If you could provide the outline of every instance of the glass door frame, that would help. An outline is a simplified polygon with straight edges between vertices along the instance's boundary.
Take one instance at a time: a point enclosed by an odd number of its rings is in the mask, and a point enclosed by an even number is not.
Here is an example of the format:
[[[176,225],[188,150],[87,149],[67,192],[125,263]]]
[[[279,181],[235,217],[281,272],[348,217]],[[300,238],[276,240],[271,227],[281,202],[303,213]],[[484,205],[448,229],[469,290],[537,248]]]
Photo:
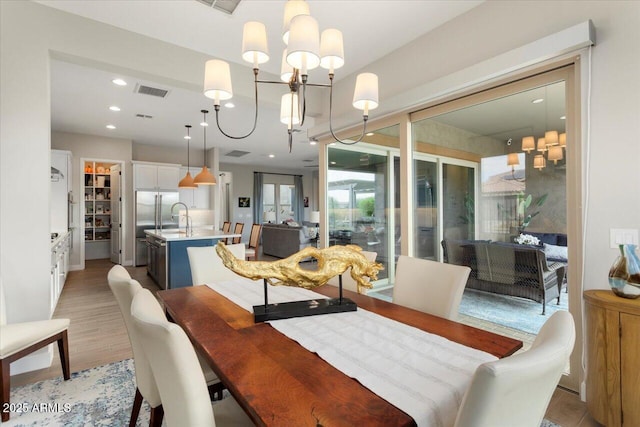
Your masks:
[[[413,160],[432,162],[436,164],[437,172],[437,179],[436,183],[437,193],[437,221],[437,242],[441,242],[444,237],[444,206],[442,202],[444,199],[444,188],[443,184],[444,166],[446,164],[471,168],[474,172],[474,211],[478,212],[479,178],[479,165],[475,162],[427,153],[413,152]],[[443,253],[441,245],[437,244],[437,254],[436,259],[443,263]],[[476,214],[474,218],[474,229],[478,231],[478,218]],[[414,240],[411,256],[416,256],[416,246]]]
[[[386,212],[387,231],[386,236],[386,246],[388,250],[387,256],[389,260],[395,260],[395,243],[393,230],[395,230],[395,215],[391,214],[395,211],[393,194],[395,189],[393,177],[395,172],[393,161],[394,156],[400,156],[400,150],[396,148],[382,146],[368,143],[361,142],[353,145],[339,145],[333,146],[325,145],[323,151],[328,165],[328,148],[346,151],[371,154],[388,158],[387,159],[385,190],[387,193],[385,208]],[[328,216],[325,220],[322,216],[327,215],[328,209],[328,182],[327,169],[320,168],[322,175],[323,171],[325,175],[323,179],[326,184],[327,191],[320,193],[324,200],[320,203],[325,208],[321,210],[321,224],[328,224]],[[329,227],[321,227],[322,231],[320,238],[320,243],[318,247],[328,247]],[[395,262],[389,262],[387,271],[388,279],[383,280],[389,280],[395,277]],[[385,283],[381,280],[375,283],[380,287],[384,288],[389,282]]]

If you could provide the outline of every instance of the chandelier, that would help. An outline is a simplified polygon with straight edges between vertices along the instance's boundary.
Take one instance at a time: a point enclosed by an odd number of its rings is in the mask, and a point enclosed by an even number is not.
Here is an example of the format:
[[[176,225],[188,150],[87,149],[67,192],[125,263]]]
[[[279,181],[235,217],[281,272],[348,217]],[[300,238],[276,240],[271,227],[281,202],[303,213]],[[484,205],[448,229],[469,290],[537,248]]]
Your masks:
[[[317,21],[310,15],[309,6],[304,0],[290,0],[285,3],[283,30],[283,40],[286,46],[282,59],[281,81],[259,80],[259,65],[269,60],[265,25],[256,21],[247,22],[243,29],[242,58],[253,65],[255,102],[255,111],[253,127],[247,134],[238,136],[230,135],[221,128],[219,119],[220,101],[227,100],[233,97],[229,63],[216,59],[207,61],[205,67],[204,96],[213,99],[217,126],[221,133],[230,139],[242,139],[251,135],[256,129],[258,114],[258,84],[280,84],[288,86],[289,92],[283,95],[281,100],[280,121],[287,125],[289,149],[291,153],[293,133],[299,131],[295,126],[303,126],[306,114],[306,92],[307,86],[329,88],[329,126],[332,137],[338,142],[350,145],[361,141],[365,135],[369,111],[378,107],[378,76],[371,73],[362,73],[357,76],[352,105],[363,112],[363,129],[360,138],[355,141],[342,141],[335,135],[332,125],[332,104],[334,71],[344,65],[344,58],[342,33],[336,29],[326,29],[320,35]],[[307,72],[319,66],[328,70],[329,83],[309,83]]]
[[[566,149],[566,133],[559,133],[554,130],[552,131],[546,131],[545,136],[537,139],[537,143],[534,136],[526,136],[522,138],[522,150],[528,154],[530,154],[534,150],[541,154],[534,155],[533,164],[534,168],[541,170],[546,167],[547,160],[553,161],[556,165],[558,161],[563,159],[563,149]],[[545,153],[547,157],[545,159]]]

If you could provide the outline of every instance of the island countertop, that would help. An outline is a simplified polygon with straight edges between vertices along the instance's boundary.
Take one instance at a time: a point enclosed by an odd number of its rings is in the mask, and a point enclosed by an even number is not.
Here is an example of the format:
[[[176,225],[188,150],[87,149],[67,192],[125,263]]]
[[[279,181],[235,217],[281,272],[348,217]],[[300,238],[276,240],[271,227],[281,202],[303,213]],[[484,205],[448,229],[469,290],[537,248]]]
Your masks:
[[[156,230],[154,229],[144,230],[145,234],[146,234],[167,242],[174,241],[199,240],[206,239],[217,239],[226,238],[241,237],[241,234],[218,230],[199,228],[201,229],[196,228],[190,235],[186,234],[184,229],[170,229]]]

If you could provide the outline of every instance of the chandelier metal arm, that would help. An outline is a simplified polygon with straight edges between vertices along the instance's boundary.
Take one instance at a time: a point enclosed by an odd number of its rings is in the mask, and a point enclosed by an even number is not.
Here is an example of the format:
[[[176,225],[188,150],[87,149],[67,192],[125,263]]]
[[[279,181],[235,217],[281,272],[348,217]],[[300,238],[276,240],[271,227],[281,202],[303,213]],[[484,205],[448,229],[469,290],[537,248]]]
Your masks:
[[[368,115],[363,115],[363,128],[361,136],[355,141],[347,142],[349,141],[344,141],[340,139],[336,136],[332,127],[332,107],[333,101],[332,103],[333,91],[333,79],[334,75],[329,73],[330,83],[330,91],[329,114],[329,124],[330,132],[335,141],[341,143],[345,145],[353,145],[363,140],[366,133],[366,128],[368,119]]]
[[[257,68],[253,68],[254,76],[254,86],[255,108],[254,123],[252,129],[246,134],[242,136],[236,136],[230,135],[224,131],[222,129],[219,122],[219,115],[220,105],[214,105],[216,116],[216,124],[220,132],[225,136],[231,139],[242,139],[246,138],[252,134],[255,130],[257,126],[258,110],[258,75],[259,69]]]

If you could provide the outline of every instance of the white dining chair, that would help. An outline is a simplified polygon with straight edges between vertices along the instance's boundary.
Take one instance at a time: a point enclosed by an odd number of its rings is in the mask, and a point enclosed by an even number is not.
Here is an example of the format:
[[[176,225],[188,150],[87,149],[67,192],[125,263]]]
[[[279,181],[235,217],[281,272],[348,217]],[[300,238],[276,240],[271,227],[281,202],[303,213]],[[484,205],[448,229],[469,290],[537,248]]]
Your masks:
[[[544,324],[531,347],[528,351],[480,365],[476,370],[470,386],[464,396],[454,427],[539,427],[561,376],[568,363],[575,340],[575,326],[571,313],[564,311],[557,311]]]
[[[57,342],[62,368],[64,380],[70,380],[70,370],[68,344],[68,328],[71,320],[64,318],[14,323],[7,324],[4,290],[0,279],[0,380],[1,386],[0,391],[1,417],[2,423],[10,420],[10,364],[50,344]]]
[[[457,320],[459,306],[470,271],[469,267],[442,263],[434,261],[400,255],[398,260],[393,291],[393,302],[400,305],[451,320]]]
[[[189,339],[180,326],[169,322],[155,297],[148,290],[144,289],[136,294],[132,302],[131,313],[136,333],[148,358],[162,401],[167,427],[242,426],[250,426],[254,425],[246,414],[231,396],[211,404],[204,377],[198,363],[197,356]]]
[[[160,425],[163,417],[162,403],[150,365],[137,336],[131,318],[131,304],[135,295],[143,289],[139,282],[132,279],[126,269],[120,265],[116,265],[110,269],[107,279],[109,286],[120,308],[131,345],[133,351],[136,381],[137,386],[129,426],[134,427],[138,418],[143,399],[146,400],[151,409],[150,416],[150,426]],[[212,392],[221,392],[223,387],[215,374],[203,359],[199,358],[202,370]]]
[[[366,294],[366,289],[363,289],[362,292],[358,289],[357,282],[355,282],[351,276],[351,268],[348,268],[342,275],[342,283],[343,289],[348,290],[355,292]],[[377,256],[377,252],[367,251],[363,251],[361,252],[369,262],[375,262]],[[338,287],[339,285],[339,279],[340,275],[331,278],[328,282],[328,284]],[[370,279],[366,278],[364,279],[367,281]]]
[[[187,251],[191,273],[193,286],[200,285],[216,281],[229,280],[240,277],[230,270],[226,268],[218,255],[214,246],[206,246],[204,247],[187,247]],[[233,255],[238,259],[245,260],[245,245],[241,243],[239,244],[231,244],[226,246]]]

